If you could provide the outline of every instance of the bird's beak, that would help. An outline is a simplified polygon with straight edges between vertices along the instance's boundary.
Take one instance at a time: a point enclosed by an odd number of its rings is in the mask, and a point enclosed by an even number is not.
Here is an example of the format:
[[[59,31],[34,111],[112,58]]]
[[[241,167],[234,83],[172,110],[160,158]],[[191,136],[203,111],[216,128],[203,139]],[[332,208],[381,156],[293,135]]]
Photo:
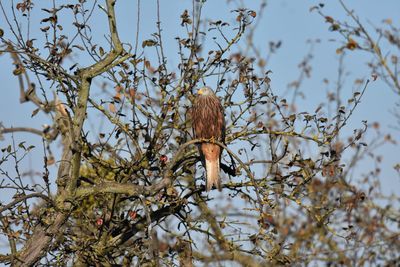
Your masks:
[[[200,95],[204,94],[203,93],[203,89],[201,89],[203,88],[199,89],[197,93]]]

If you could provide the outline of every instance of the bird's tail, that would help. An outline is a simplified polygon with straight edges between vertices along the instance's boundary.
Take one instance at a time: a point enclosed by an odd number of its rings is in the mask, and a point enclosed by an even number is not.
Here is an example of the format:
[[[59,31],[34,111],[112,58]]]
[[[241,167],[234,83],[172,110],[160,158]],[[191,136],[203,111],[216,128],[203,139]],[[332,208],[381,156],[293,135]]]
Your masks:
[[[219,146],[214,144],[203,144],[203,145],[202,149],[205,156],[205,163],[207,180],[206,185],[206,191],[210,191],[214,184],[218,189],[220,192],[222,189],[221,185],[220,172],[220,155],[221,151]]]
[[[220,192],[221,190],[221,180],[219,176],[219,164],[221,153],[221,149],[218,145],[214,144],[206,143],[205,144],[201,144],[201,150],[204,156],[205,161],[206,165],[207,180],[206,187],[207,192],[210,191],[214,184],[218,189]]]
[[[214,184],[218,189],[219,191],[223,190],[221,188],[220,171],[220,167],[219,158],[215,159],[217,160],[210,161],[206,159],[206,169],[207,177],[206,188],[207,192],[210,191]]]

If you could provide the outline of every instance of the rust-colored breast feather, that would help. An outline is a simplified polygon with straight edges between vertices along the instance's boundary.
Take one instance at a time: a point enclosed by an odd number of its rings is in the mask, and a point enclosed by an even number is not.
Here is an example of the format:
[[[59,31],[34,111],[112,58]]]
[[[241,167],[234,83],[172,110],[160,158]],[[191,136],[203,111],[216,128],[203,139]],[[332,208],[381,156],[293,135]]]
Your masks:
[[[198,96],[195,101],[192,111],[193,129],[194,129],[195,138],[205,138],[209,139],[213,137],[218,140],[223,141],[225,133],[225,122],[224,118],[223,109],[218,98],[215,96]]]
[[[201,95],[196,98],[192,111],[192,121],[195,138],[203,138],[208,139],[215,138],[215,140],[224,142],[225,136],[225,124],[223,108],[218,98],[214,95]],[[220,159],[222,151],[218,144],[206,143],[202,143],[199,148],[203,164],[205,165],[207,176],[206,190],[209,191],[214,184],[221,192],[221,181],[219,176],[220,170]]]

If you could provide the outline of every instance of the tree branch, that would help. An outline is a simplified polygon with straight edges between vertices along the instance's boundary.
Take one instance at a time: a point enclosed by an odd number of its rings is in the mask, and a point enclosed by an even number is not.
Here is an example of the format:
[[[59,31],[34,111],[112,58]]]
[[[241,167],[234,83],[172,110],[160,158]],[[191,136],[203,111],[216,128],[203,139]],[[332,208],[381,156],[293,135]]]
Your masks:
[[[6,205],[1,207],[0,210],[0,216],[1,218],[1,213],[8,209],[12,208],[13,207],[20,202],[24,201],[30,198],[34,198],[36,197],[41,198],[48,202],[51,202],[51,200],[48,196],[44,195],[41,193],[34,193],[27,195],[23,195],[18,197],[13,201]]]
[[[69,216],[72,206],[70,202],[65,201],[75,194],[80,169],[81,159],[82,141],[80,137],[81,131],[85,120],[91,82],[92,78],[109,69],[114,60],[121,55],[123,49],[117,33],[114,6],[116,0],[106,0],[108,15],[109,28],[114,46],[113,50],[102,60],[86,68],[79,70],[78,75],[80,79],[77,104],[74,108],[74,116],[72,122],[71,129],[68,133],[67,139],[70,139],[65,142],[62,159],[57,178],[58,192],[57,191],[56,206],[64,208],[60,211],[58,211],[52,224],[48,227],[37,225],[34,230],[32,235],[20,252],[18,256],[21,261],[16,265],[32,266],[46,253],[55,234],[62,232],[60,230]]]

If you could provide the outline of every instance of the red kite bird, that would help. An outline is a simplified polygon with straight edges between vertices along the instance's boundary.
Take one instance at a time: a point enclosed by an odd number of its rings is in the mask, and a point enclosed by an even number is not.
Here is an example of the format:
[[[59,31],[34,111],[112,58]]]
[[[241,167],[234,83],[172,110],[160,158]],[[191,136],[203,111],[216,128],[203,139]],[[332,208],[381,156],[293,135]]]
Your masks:
[[[198,94],[194,102],[191,114],[192,116],[192,125],[194,133],[194,137],[198,139],[202,138],[207,139],[214,139],[224,143],[225,139],[225,126],[224,111],[219,99],[209,87],[204,87],[198,90]],[[219,145],[211,143],[201,143],[199,146],[199,150],[203,166],[205,166],[207,179],[206,184],[206,190],[209,191],[214,184],[221,192],[220,166],[220,162],[222,151],[221,147]]]

